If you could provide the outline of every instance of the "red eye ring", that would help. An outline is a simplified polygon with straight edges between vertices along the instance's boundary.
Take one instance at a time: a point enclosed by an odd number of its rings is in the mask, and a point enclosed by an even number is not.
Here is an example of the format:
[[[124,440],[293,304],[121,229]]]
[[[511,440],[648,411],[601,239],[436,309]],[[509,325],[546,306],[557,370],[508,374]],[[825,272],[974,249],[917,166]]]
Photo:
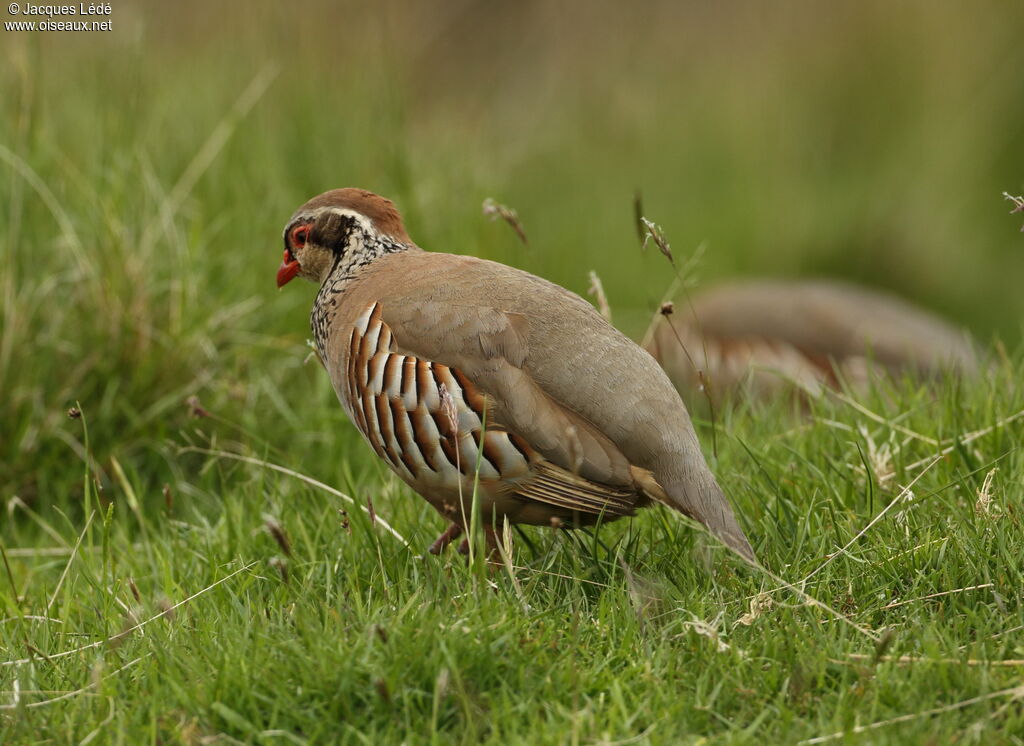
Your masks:
[[[291,236],[292,245],[299,248],[304,246],[308,239],[310,229],[308,225],[300,225],[293,229]]]

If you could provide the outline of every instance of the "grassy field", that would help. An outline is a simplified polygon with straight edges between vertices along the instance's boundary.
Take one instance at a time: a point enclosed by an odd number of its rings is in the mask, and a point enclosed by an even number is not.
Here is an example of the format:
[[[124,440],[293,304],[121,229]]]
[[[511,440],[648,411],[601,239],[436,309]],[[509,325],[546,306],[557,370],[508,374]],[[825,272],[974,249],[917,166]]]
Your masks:
[[[1024,192],[1021,7],[867,3],[826,14],[811,3],[738,4],[727,12],[667,2],[648,6],[521,4],[387,2],[373,6],[250,4],[235,14],[206,4],[113,4],[110,34],[0,32],[0,540],[0,743],[950,743],[1024,743],[1023,389],[1024,239],[1000,192]],[[697,406],[701,441],[765,568],[752,570],[663,508],[586,533],[517,533],[513,563],[492,575],[457,556],[421,557],[442,521],[375,459],[345,418],[306,344],[312,286],[273,289],[283,222],[310,195],[351,184],[394,197],[421,246],[503,260],[585,293],[591,268],[602,277],[619,327],[638,336],[673,276],[662,256],[639,251],[631,216],[635,188],[683,261],[700,256],[686,282],[699,288],[726,276],[838,276],[895,290],[975,330],[993,365],[980,381],[897,382],[863,396],[835,395],[810,404],[731,402],[711,422]],[[519,210],[530,244],[480,213],[488,196]]]

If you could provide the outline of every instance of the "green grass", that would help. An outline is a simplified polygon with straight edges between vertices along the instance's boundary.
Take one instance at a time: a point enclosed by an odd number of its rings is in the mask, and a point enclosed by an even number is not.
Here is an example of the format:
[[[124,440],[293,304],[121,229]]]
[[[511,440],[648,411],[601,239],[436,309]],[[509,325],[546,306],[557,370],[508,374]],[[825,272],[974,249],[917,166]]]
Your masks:
[[[172,471],[166,497],[136,474],[111,469],[109,483],[90,472],[83,501],[92,524],[59,515],[48,521],[20,502],[9,503],[4,544],[14,577],[0,585],[6,618],[0,629],[4,658],[24,660],[1,670],[5,705],[21,702],[0,721],[3,743],[77,740],[98,729],[101,741],[199,743],[216,734],[246,742],[591,742],[604,740],[778,742],[818,736],[937,708],[1020,685],[1020,670],[997,662],[1021,657],[1021,513],[1014,483],[1021,471],[1021,422],[997,424],[1024,407],[1024,397],[1012,381],[1016,366],[975,391],[934,394],[905,386],[864,402],[886,420],[878,423],[838,401],[818,402],[803,421],[780,408],[731,410],[724,414],[716,470],[741,511],[763,564],[793,584],[811,574],[803,590],[832,611],[810,605],[762,572],[748,569],[662,508],[584,535],[533,530],[517,543],[514,569],[489,576],[456,555],[419,557],[442,524],[429,508],[372,461],[336,413],[319,374],[304,384],[320,405],[319,437],[287,453],[229,421],[173,415],[180,432],[150,454]],[[997,698],[888,727],[871,735],[872,742],[943,741],[955,734],[970,744],[1021,731],[1024,715],[1012,697]],[[188,442],[294,466],[341,487],[394,526],[411,548],[341,498],[265,466],[177,450]],[[964,444],[966,412],[990,431]],[[68,436],[84,443],[85,418],[63,423]],[[266,527],[276,521],[287,535],[288,555]],[[995,470],[987,509],[978,502],[986,476]],[[925,437],[954,446],[943,459]],[[32,705],[86,687],[85,692],[32,709]],[[867,527],[845,554],[825,560]],[[888,446],[892,459],[868,455]],[[94,421],[90,449],[100,447]]]
[[[753,5],[715,16],[665,5],[566,18],[541,3],[520,8],[384,4],[378,12],[313,4],[301,15],[258,3],[231,21],[200,3],[170,10],[114,6],[111,36],[5,36],[0,60],[0,541],[0,743],[788,743],[843,732],[838,742],[1021,743],[1024,634],[1021,483],[1024,415],[1020,222],[999,195],[1024,191],[1017,151],[1024,107],[1015,74],[1024,65],[1019,8],[897,10],[879,1],[841,18],[792,3],[768,18]],[[501,259],[585,292],[589,268],[601,274],[619,326],[638,335],[669,282],[664,258],[636,247],[630,204],[636,186],[682,261],[706,243],[695,284],[737,274],[839,275],[889,287],[971,325],[990,351],[993,373],[975,382],[899,383],[855,398],[829,397],[809,405],[733,403],[716,412],[716,471],[767,571],[749,569],[666,509],[576,534],[529,529],[515,536],[514,566],[490,575],[456,555],[420,558],[443,522],[375,459],[348,423],[305,343],[311,286],[273,290],[282,225],[295,206],[322,189],[359,184],[395,198],[422,246]],[[518,209],[531,245],[479,213],[486,196]],[[711,425],[699,401],[694,415],[710,458]],[[288,552],[268,526],[281,525]]]

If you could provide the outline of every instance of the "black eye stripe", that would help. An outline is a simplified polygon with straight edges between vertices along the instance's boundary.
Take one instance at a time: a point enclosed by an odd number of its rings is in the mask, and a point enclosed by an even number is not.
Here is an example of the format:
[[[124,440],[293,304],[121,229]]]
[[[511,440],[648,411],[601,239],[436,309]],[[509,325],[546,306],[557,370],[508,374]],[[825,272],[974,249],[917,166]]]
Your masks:
[[[313,241],[317,244],[331,249],[337,253],[344,251],[350,236],[356,224],[354,218],[330,212],[319,216],[312,226],[307,240]]]

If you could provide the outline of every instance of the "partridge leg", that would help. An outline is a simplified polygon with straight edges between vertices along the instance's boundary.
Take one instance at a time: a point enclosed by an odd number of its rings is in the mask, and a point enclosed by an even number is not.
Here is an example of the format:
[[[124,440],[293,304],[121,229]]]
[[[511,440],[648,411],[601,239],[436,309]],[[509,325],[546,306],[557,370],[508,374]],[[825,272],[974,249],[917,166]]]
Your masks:
[[[488,558],[495,561],[500,556],[498,551],[499,541],[497,532],[489,526],[483,527]],[[469,539],[467,536],[460,544],[458,550],[460,554],[469,555]],[[450,537],[449,541],[457,537],[461,532],[461,526],[459,532]],[[447,536],[447,532],[442,537]],[[439,538],[438,542],[442,541]]]
[[[463,527],[459,524],[453,522],[449,526],[437,539],[429,548],[429,553],[436,555],[440,554],[449,544],[463,533]]]
[[[485,539],[488,563],[494,565],[501,565],[501,556],[499,550],[499,541],[497,532],[489,526],[483,527]],[[458,551],[460,554],[469,555],[469,540],[467,536],[460,544]]]

